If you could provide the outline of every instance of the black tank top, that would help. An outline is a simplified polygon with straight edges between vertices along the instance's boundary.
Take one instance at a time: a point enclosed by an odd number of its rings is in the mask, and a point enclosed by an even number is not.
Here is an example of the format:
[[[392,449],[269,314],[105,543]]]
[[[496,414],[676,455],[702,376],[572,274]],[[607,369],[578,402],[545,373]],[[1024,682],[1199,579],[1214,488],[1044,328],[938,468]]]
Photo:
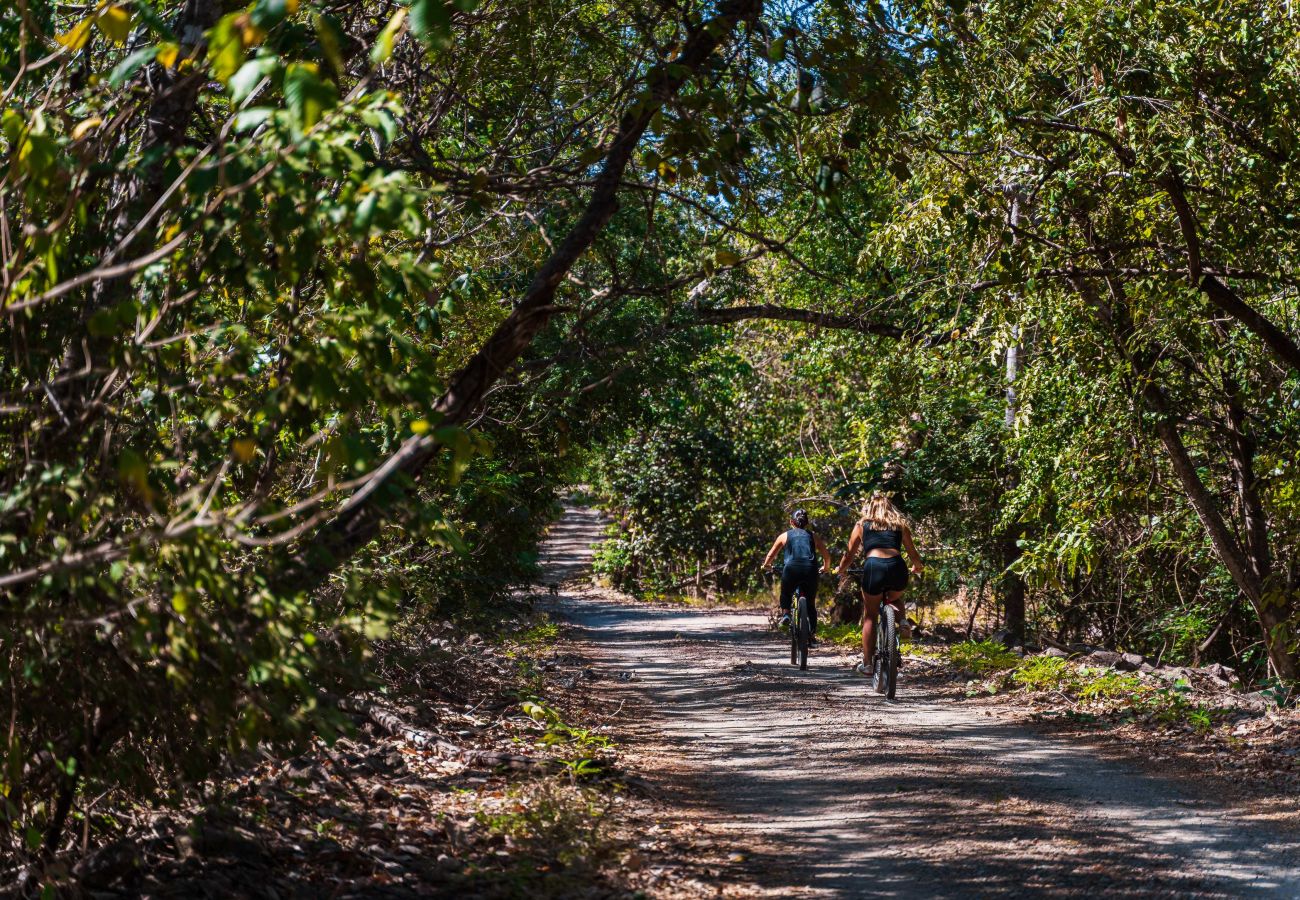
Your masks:
[[[866,552],[875,549],[901,549],[902,543],[902,531],[897,529],[879,530],[868,528],[864,523],[862,529],[862,552]]]
[[[814,566],[816,562],[816,556],[814,540],[812,535],[809,531],[798,528],[792,528],[786,532],[785,553],[785,566]]]

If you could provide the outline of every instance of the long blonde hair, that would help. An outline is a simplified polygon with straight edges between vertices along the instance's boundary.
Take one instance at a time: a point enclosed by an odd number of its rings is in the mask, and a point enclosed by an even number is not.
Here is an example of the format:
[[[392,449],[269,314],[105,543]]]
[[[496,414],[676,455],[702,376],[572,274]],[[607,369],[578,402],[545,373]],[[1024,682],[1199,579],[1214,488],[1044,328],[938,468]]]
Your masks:
[[[910,529],[910,523],[906,516],[893,504],[888,495],[881,492],[875,492],[864,503],[861,513],[861,525],[877,530],[899,530]]]

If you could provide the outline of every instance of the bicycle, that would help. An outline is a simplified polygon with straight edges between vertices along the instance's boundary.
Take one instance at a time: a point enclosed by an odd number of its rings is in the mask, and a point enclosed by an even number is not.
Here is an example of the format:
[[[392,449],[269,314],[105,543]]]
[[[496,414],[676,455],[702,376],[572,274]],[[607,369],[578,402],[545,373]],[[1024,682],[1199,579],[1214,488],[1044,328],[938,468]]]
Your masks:
[[[799,666],[802,671],[808,669],[808,656],[813,637],[813,622],[811,602],[801,586],[794,589],[790,617],[791,655],[791,664]],[[774,567],[772,573],[779,583],[780,572]]]
[[[877,611],[875,623],[875,652],[873,656],[871,675],[874,689],[891,700],[896,698],[898,668],[901,662],[901,649],[897,610],[882,598]],[[861,578],[862,569],[849,569],[848,574]]]

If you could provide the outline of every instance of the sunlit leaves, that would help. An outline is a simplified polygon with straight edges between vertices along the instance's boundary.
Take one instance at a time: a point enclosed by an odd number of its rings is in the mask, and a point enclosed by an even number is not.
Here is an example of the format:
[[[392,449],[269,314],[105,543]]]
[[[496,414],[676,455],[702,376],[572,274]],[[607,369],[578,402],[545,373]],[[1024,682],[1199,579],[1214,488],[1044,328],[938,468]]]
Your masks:
[[[95,26],[112,42],[119,45],[125,44],[130,33],[132,25],[132,16],[127,7],[111,4],[101,8],[94,16]]]
[[[405,22],[407,14],[407,9],[399,9],[392,16],[377,37],[371,51],[371,59],[376,63],[383,63],[391,56],[394,44]]]
[[[215,78],[224,82],[228,81],[239,69],[243,64],[245,56],[244,36],[242,21],[247,17],[242,13],[232,13],[223,17],[209,34],[207,54],[210,70]]]
[[[288,111],[296,128],[303,131],[311,129],[337,102],[337,89],[331,81],[322,77],[318,66],[313,63],[292,63],[286,69],[284,77],[284,92]]]

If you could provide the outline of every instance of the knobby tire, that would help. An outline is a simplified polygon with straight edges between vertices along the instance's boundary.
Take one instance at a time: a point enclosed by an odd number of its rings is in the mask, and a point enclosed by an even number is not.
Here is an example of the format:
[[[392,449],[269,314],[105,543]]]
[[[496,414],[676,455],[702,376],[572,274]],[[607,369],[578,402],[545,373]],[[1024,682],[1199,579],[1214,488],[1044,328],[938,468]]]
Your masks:
[[[900,656],[899,639],[896,618],[896,611],[887,603],[881,602],[880,632],[877,639],[877,655],[884,679],[886,689],[885,694],[888,699],[894,699],[896,694],[898,665]]]
[[[808,598],[801,594],[798,598],[798,620],[797,624],[798,640],[799,663],[801,670],[806,670],[808,666],[808,656],[812,633],[812,625],[810,605]]]

